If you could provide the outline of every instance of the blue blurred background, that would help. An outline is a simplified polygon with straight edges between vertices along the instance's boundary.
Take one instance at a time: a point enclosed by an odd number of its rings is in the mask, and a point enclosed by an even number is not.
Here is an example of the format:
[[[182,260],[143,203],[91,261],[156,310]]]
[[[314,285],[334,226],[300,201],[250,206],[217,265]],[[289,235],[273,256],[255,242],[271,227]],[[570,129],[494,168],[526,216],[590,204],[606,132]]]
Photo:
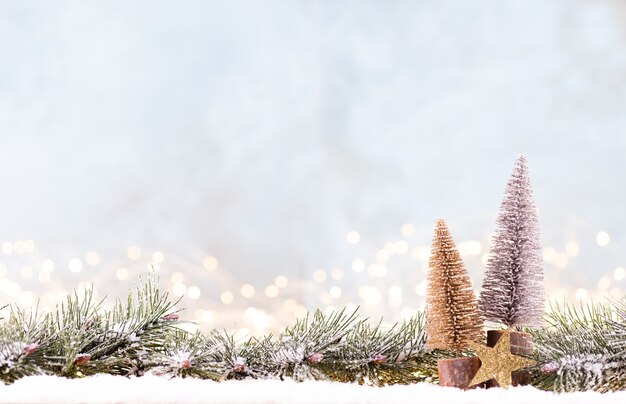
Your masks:
[[[541,223],[548,298],[582,300],[621,296],[625,288],[626,206],[626,2],[601,0],[519,1],[300,1],[167,2],[163,1],[0,2],[0,301],[28,306],[40,299],[44,311],[56,304],[67,291],[93,283],[99,295],[123,296],[146,271],[159,272],[163,287],[171,291],[203,327],[233,327],[254,334],[281,327],[309,310],[361,305],[363,314],[393,321],[409,316],[424,305],[425,279],[432,227],[439,216],[448,222],[477,288],[481,283],[492,231],[504,188],[518,153],[527,154]]]

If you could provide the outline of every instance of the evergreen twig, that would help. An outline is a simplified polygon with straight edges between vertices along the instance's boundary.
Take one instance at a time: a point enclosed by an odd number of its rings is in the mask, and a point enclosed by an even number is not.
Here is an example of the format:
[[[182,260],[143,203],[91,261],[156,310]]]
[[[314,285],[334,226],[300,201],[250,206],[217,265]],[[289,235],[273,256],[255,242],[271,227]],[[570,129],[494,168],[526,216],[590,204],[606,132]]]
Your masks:
[[[532,333],[535,343],[535,358],[539,364],[534,370],[533,384],[542,389],[565,392],[592,390],[603,392],[626,389],[626,354],[625,345],[626,337],[623,313],[624,302],[609,305],[593,304],[576,306],[568,304],[561,305],[555,304],[546,319],[548,324],[545,328],[537,330],[528,330]]]
[[[91,289],[72,295],[54,311],[43,316],[9,306],[0,322],[0,380],[9,384],[22,377],[40,374],[79,377],[100,373],[140,376],[147,372],[173,377],[192,377],[216,380],[251,378],[292,378],[296,380],[320,379],[376,385],[437,381],[436,360],[468,353],[426,349],[425,313],[387,329],[357,317],[356,311],[347,314],[344,310],[325,315],[318,310],[277,335],[238,341],[230,333],[213,331],[206,335],[183,331],[169,296],[158,289],[155,278],[148,278],[125,302],[117,301],[112,310],[102,310],[102,301],[95,300]],[[545,327],[528,331],[534,335],[536,365],[533,369],[533,385],[545,390],[560,391],[605,391],[626,390],[626,302],[621,301],[606,305],[553,305]]]

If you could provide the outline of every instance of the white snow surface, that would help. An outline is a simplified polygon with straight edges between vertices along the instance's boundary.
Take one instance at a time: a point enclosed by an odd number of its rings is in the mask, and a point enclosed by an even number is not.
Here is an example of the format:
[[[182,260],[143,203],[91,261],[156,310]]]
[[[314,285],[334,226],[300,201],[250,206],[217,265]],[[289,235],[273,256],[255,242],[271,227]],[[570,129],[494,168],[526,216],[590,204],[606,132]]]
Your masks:
[[[553,404],[568,403],[626,403],[626,392],[602,394],[593,392],[559,394],[541,391],[529,386],[506,389],[472,390],[466,391],[423,383],[405,386],[392,386],[381,388],[323,381],[310,381],[298,383],[292,381],[266,380],[253,380],[217,382],[194,379],[170,379],[149,375],[139,378],[129,378],[107,375],[99,375],[81,379],[68,379],[51,376],[36,376],[23,378],[11,385],[0,385],[0,403],[296,403],[456,403],[492,403],[521,404],[549,402]]]

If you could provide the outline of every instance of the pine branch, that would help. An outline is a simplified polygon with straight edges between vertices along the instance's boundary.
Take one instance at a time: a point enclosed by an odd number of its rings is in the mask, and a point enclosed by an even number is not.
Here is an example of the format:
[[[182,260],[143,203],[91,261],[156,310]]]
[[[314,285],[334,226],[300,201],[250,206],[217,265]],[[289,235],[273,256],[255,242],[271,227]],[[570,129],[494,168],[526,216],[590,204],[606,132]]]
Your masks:
[[[214,330],[211,334],[211,337],[222,349],[215,351],[213,355],[214,361],[220,364],[221,379],[241,379],[249,377],[256,378],[267,378],[275,369],[267,359],[271,357],[274,351],[275,346],[272,342],[272,336],[266,336],[260,339],[254,338],[250,338],[241,344],[236,341],[233,336],[225,332],[218,332]]]
[[[356,325],[346,336],[339,349],[326,360],[320,362],[320,367],[332,380],[348,382],[356,382],[360,384],[382,385],[402,383],[407,384],[431,379],[436,370],[435,360],[425,348],[426,336],[424,326],[424,315],[422,314],[400,324],[396,324],[388,330],[382,330],[380,324],[373,327],[365,320],[359,321]]]
[[[42,348],[49,345],[49,341],[45,336],[44,328],[37,320],[37,312],[29,313],[11,307],[9,318],[7,323],[0,326],[0,380],[7,384],[26,376],[47,373],[43,367],[45,360],[42,353]]]
[[[217,380],[221,378],[221,367],[213,359],[213,353],[222,348],[215,340],[205,338],[199,333],[191,334],[181,330],[176,330],[167,340],[161,352],[154,352],[149,363],[155,368],[151,371],[158,375],[165,375],[171,377],[192,377]]]
[[[296,380],[319,379],[364,383],[378,385],[436,380],[435,361],[443,352],[425,350],[424,314],[386,330],[379,325],[371,326],[364,320],[357,319],[355,311],[348,314],[344,310],[325,315],[318,311],[286,329],[277,337],[269,335],[259,339],[253,338],[240,342],[228,333],[213,331],[206,336],[199,333],[191,334],[178,328],[178,315],[173,312],[174,304],[156,287],[156,279],[150,278],[130,294],[125,302],[117,301],[112,310],[102,310],[103,300],[94,300],[93,289],[71,295],[53,312],[42,317],[10,307],[9,317],[0,323],[0,379],[7,384],[27,375],[48,374],[70,377],[80,377],[100,373],[140,376],[147,372],[173,377],[192,377],[218,380],[248,378],[292,378]]]
[[[299,381],[307,379],[325,379],[324,375],[316,365],[337,350],[340,342],[354,323],[356,318],[356,310],[348,316],[344,309],[326,316],[318,309],[310,322],[308,314],[304,320],[298,320],[293,327],[289,327],[278,337],[278,341],[266,340],[272,353],[269,362],[275,376],[282,378],[287,376]]]
[[[176,323],[172,314],[166,315],[175,305],[169,301],[166,293],[161,293],[155,285],[157,279],[150,278],[137,289],[135,300],[130,293],[126,304],[117,302],[112,312],[101,311],[102,301],[93,300],[93,289],[87,289],[80,295],[75,292],[54,312],[47,315],[40,319],[34,314],[27,316],[24,312],[12,308],[11,314],[7,323],[0,327],[0,333],[5,341],[0,341],[11,365],[9,373],[19,376],[23,374],[46,373],[62,375],[68,377],[80,377],[97,373],[126,374],[139,373],[143,367],[142,358],[146,353],[157,351],[162,347],[165,339]],[[16,344],[31,346],[31,353],[18,357],[25,363],[32,364],[28,369],[22,367],[15,356],[18,349]],[[13,376],[2,378],[7,382],[14,380]]]
[[[535,342],[535,355],[539,365],[535,368],[533,384],[542,389],[564,392],[591,390],[603,392],[626,389],[626,352],[624,348],[626,339],[624,319],[621,315],[624,306],[623,302],[610,306],[598,305],[576,306],[569,305],[555,306],[547,317],[548,326],[542,329],[531,331]]]
[[[177,302],[170,302],[168,294],[160,291],[156,285],[158,281],[156,278],[150,278],[145,282],[140,284],[136,291],[135,300],[130,293],[125,304],[118,300],[113,311],[106,316],[105,336],[116,342],[111,346],[102,346],[94,352],[94,357],[115,357],[116,366],[114,374],[135,374],[143,371],[146,366],[143,362],[147,354],[162,351],[166,342],[176,330],[175,326],[179,324],[178,315],[172,310]]]

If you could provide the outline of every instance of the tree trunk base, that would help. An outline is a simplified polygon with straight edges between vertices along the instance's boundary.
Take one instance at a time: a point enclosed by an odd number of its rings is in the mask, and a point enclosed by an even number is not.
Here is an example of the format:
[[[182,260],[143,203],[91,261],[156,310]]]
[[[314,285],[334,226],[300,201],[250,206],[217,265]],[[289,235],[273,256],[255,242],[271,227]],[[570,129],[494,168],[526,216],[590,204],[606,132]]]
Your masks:
[[[442,359],[437,361],[439,380],[439,386],[455,387],[463,389],[472,389],[478,387],[484,387],[484,383],[470,387],[469,384],[480,368],[481,362],[478,357],[462,357],[464,358]]]

